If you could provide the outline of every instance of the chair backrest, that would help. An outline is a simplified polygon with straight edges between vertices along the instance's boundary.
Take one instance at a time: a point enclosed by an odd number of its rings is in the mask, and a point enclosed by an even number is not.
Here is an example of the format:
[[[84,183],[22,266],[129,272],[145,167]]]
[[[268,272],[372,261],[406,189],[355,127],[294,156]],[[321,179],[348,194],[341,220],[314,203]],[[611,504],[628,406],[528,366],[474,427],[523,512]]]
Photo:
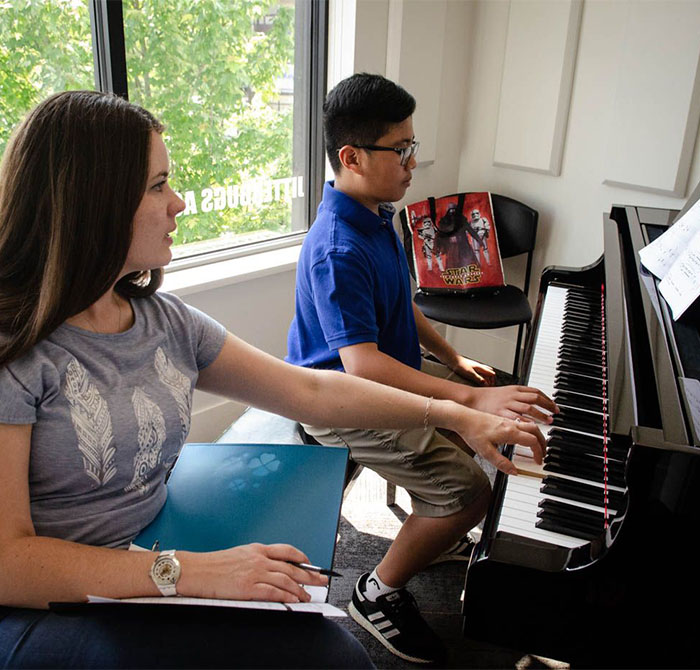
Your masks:
[[[509,197],[497,194],[491,194],[495,222],[497,230],[499,247],[502,259],[533,251],[535,245],[538,217],[538,212],[526,205]]]

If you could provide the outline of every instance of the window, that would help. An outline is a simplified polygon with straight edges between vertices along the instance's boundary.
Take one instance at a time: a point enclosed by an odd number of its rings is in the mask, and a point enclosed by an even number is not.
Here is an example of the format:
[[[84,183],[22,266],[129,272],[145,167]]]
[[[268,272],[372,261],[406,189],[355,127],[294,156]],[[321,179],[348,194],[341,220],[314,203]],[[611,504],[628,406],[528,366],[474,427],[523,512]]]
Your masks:
[[[172,184],[188,205],[180,216],[173,252],[176,259],[207,257],[210,253],[265,241],[293,238],[306,230],[320,199],[324,165],[319,115],[325,88],[326,0],[41,0],[0,0],[2,27],[0,46],[2,100],[0,104],[0,141],[4,143],[10,130],[30,107],[50,93],[68,88],[95,88],[113,91],[149,109],[164,122],[172,169]]]
[[[52,0],[48,3],[29,0],[0,0],[0,154],[3,152],[11,133],[26,113],[43,99],[56,92],[71,89],[94,89],[93,59],[88,5],[82,0]]]

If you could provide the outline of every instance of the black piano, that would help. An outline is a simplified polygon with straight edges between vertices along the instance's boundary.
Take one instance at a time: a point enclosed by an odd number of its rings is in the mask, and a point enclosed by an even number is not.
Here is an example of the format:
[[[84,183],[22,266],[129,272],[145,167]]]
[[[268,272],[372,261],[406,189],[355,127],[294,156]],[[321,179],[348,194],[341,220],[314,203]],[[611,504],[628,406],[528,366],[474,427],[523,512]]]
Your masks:
[[[700,304],[696,303],[675,323],[658,289],[658,283],[640,264],[637,251],[664,232],[674,220],[678,211],[615,206],[604,220],[604,253],[599,261],[585,268],[550,267],[543,272],[532,334],[526,350],[522,381],[552,395],[563,411],[545,431],[548,447],[544,465],[538,468],[520,447],[506,446],[505,451],[526,475],[496,477],[492,502],[467,571],[463,608],[465,637],[572,663],[572,667],[700,667],[700,496],[700,392]]]

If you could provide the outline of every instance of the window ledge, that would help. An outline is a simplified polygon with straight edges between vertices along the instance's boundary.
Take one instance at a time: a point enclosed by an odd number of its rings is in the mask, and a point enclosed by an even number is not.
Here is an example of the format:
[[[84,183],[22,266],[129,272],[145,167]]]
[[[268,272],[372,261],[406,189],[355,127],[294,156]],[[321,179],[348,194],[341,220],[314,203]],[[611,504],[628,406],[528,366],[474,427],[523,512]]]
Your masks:
[[[251,280],[261,277],[294,270],[296,267],[301,247],[301,243],[291,246],[184,269],[178,270],[166,271],[164,278],[162,289],[180,296],[188,295],[208,290]]]

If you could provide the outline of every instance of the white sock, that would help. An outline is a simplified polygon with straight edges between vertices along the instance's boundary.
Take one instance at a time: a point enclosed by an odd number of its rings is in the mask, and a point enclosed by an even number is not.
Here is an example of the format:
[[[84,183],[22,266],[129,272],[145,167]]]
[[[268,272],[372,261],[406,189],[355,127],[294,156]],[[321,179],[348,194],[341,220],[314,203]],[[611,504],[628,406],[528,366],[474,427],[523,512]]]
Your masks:
[[[377,597],[389,594],[390,593],[399,590],[400,587],[392,587],[385,584],[379,577],[375,567],[375,569],[368,577],[366,581],[364,595],[369,601],[374,602],[376,601]]]

